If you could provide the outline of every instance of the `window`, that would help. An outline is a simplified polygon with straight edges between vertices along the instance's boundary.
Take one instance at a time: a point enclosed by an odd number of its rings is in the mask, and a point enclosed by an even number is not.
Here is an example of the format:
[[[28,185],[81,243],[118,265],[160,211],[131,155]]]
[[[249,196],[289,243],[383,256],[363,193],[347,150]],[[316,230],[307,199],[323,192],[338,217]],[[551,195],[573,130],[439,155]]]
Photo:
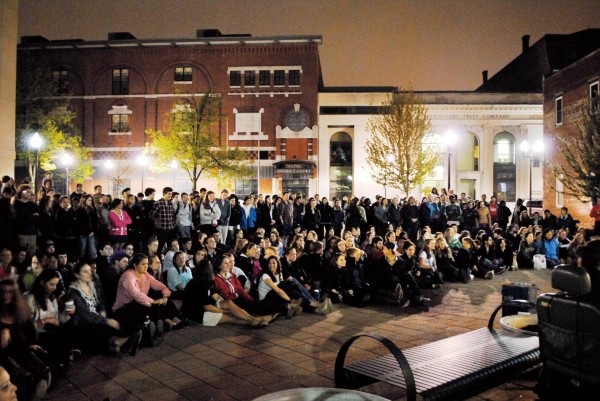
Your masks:
[[[111,117],[111,132],[116,133],[120,133],[129,132],[129,115],[125,114],[112,114]]]
[[[286,124],[291,130],[295,132],[299,132],[303,130],[308,124],[308,119],[307,115],[304,111],[300,110],[296,110],[289,112],[286,118]]]
[[[269,160],[269,151],[265,151],[261,150],[260,152],[259,150],[259,159],[262,160]]]
[[[58,95],[62,95],[67,94],[68,90],[68,84],[69,76],[68,71],[64,70],[52,70],[52,78],[53,90],[54,94]]]
[[[108,114],[110,118],[110,130],[109,135],[130,135],[130,117],[133,111],[129,109],[127,105],[113,105],[111,110],[109,110]]]
[[[129,94],[129,70],[125,68],[119,68],[117,69],[113,69],[112,76],[112,95],[120,95]]]
[[[590,112],[595,114],[599,111],[600,101],[599,86],[599,82],[595,82],[590,85]]]
[[[243,199],[244,196],[248,196],[251,193],[258,193],[258,179],[242,179],[240,180],[236,180],[235,191],[236,196]]]
[[[353,193],[353,184],[352,180],[353,172],[353,159],[352,148],[353,144],[351,136],[346,132],[341,131],[333,134],[330,140],[330,165],[329,169],[330,185],[330,198],[336,197],[340,197]]]
[[[285,71],[283,70],[275,70],[274,73],[274,80],[273,84],[276,85],[285,85]]]
[[[300,85],[300,71],[298,70],[290,70],[289,73],[289,85],[296,85],[294,86]]]
[[[562,124],[563,120],[563,100],[562,95],[561,97],[557,97],[555,102],[556,114],[556,125],[558,125]]]
[[[241,72],[239,71],[231,71],[230,74],[230,86],[241,86]]]
[[[175,67],[174,76],[175,83],[176,82],[192,82],[192,67],[187,66],[177,66],[179,67]]]
[[[244,74],[244,86],[255,86],[255,71],[245,71]]]
[[[259,85],[262,86],[266,86],[270,85],[270,71],[266,70],[263,70],[259,71]]]
[[[559,180],[563,178],[562,176],[556,178],[556,186],[555,184],[556,191],[556,206],[561,208],[564,204],[563,205],[564,199],[564,189],[563,184],[561,180]]]

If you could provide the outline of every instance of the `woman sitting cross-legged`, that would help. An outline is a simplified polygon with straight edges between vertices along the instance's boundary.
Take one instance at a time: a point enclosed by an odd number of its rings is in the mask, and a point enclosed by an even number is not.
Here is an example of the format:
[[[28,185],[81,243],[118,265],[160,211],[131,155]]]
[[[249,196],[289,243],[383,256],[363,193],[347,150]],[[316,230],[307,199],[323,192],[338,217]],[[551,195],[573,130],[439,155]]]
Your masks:
[[[253,299],[244,289],[237,277],[231,271],[231,265],[230,258],[222,255],[216,257],[213,267],[215,274],[215,287],[220,296],[226,300],[231,300],[238,306],[252,315],[262,316],[267,315],[272,315],[277,313],[286,315],[290,317],[294,316],[298,311],[299,307],[298,303],[274,303],[260,302]]]
[[[70,286],[65,298],[74,300],[75,312],[72,318],[72,322],[77,329],[77,344],[79,349],[91,353],[100,353],[108,351],[115,353],[128,340],[120,331],[120,325],[115,319],[107,318],[101,288],[97,288],[93,280],[92,269],[86,262],[75,266],[73,270],[76,279]]]
[[[48,351],[48,361],[51,366],[59,366],[68,364],[71,356],[80,353],[72,347],[75,342],[73,334],[72,325],[65,324],[71,319],[71,314],[75,312],[75,307],[67,311],[61,298],[63,294],[58,294],[57,287],[60,279],[60,275],[56,270],[50,269],[45,269],[37,276],[27,297],[27,302],[30,308],[33,312],[33,321],[38,335],[39,343],[44,349]]]
[[[200,322],[205,326],[215,326],[220,323],[224,324],[228,323],[233,324],[249,325],[253,327],[265,327],[280,314],[278,313],[256,317],[249,314],[243,309],[236,305],[234,301],[223,299],[216,291],[214,283],[214,273],[213,268],[210,262],[204,260],[195,267],[196,271],[195,277],[189,282],[184,291],[182,307],[182,313],[188,318]]]
[[[142,335],[141,331],[148,317],[152,323],[162,321],[167,317],[166,307],[171,291],[162,283],[158,281],[148,273],[148,257],[144,254],[139,253],[134,255],[127,269],[122,275],[118,285],[116,301],[113,307],[113,317],[119,323],[124,334],[130,336],[126,347],[120,347],[123,353],[129,352],[130,355],[135,355]],[[148,294],[151,289],[161,291],[163,296],[158,299],[151,298]]]
[[[284,280],[283,277],[279,260],[276,256],[272,256],[267,259],[267,268],[263,269],[258,282],[258,292],[259,300],[266,302],[285,303],[298,303],[298,299],[305,301],[309,311],[313,312],[316,311],[323,314],[331,312],[331,301],[327,300],[323,302],[319,302],[314,299],[308,290],[301,285],[295,278],[291,276]]]
[[[190,268],[186,266],[184,252],[180,251],[176,251],[173,257],[173,266],[167,270],[167,285],[172,292],[171,297],[173,299],[183,299],[183,294],[186,287],[190,280],[192,280],[192,273]]]

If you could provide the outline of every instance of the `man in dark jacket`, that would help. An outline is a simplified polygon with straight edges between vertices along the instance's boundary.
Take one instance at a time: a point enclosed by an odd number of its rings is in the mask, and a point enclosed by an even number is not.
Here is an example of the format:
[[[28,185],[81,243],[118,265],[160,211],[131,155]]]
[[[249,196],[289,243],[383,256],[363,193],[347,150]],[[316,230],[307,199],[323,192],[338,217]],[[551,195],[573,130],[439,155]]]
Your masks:
[[[15,222],[14,226],[20,246],[26,248],[29,256],[33,256],[37,250],[37,246],[36,242],[38,230],[39,213],[38,208],[33,200],[33,196],[32,188],[28,185],[21,185],[18,189],[13,205],[15,214]]]

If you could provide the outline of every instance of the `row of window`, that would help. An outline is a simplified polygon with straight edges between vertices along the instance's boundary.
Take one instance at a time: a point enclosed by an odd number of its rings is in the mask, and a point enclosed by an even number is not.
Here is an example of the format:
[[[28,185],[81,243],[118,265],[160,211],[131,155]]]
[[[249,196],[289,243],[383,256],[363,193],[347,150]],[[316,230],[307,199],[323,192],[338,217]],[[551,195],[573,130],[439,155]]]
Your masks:
[[[128,68],[116,68],[112,70],[112,95],[125,95],[129,94],[129,80],[130,76]],[[263,86],[270,86],[271,84],[277,86],[286,86],[286,70],[274,70],[272,75],[270,70],[260,70],[258,73],[258,85]],[[54,70],[52,73],[52,80],[54,93],[58,95],[68,94],[69,74],[68,70]],[[174,69],[174,82],[179,83],[191,83],[193,78],[193,70],[191,66],[176,66]],[[300,70],[289,70],[287,74],[287,84],[291,86],[300,86]],[[243,78],[244,86],[255,86],[257,78],[256,71],[250,71],[243,71]],[[230,86],[241,86],[242,80],[242,71],[230,71]]]
[[[275,86],[285,86],[286,82],[286,70],[274,70],[272,75],[270,70],[258,70],[258,86],[270,86],[271,84]],[[247,70],[245,71],[230,71],[230,86],[235,87],[241,86],[242,80],[242,74],[243,76],[243,82],[245,87],[256,86],[257,75],[255,70]],[[300,86],[300,70],[289,70],[287,75],[288,79],[288,85],[293,86]]]
[[[588,95],[590,108],[590,113],[597,113],[600,109],[600,102],[599,85],[598,81],[591,84],[590,83]],[[560,96],[555,99],[556,121],[556,125],[562,125],[564,118],[564,113],[563,96]]]

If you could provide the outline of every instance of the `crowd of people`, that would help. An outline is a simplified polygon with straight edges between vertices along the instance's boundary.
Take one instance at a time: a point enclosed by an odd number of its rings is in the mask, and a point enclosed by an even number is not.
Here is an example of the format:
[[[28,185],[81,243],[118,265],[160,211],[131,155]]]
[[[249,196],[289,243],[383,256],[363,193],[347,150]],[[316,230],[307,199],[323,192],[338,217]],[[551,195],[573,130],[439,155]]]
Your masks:
[[[501,201],[483,195],[477,201],[450,191],[434,189],[419,202],[413,197],[402,199],[344,197],[331,199],[288,193],[273,196],[251,194],[241,199],[225,190],[216,193],[205,189],[181,194],[166,186],[159,195],[153,187],[133,195],[128,187],[115,199],[97,185],[89,195],[80,183],[70,195],[56,193],[50,173],[36,194],[27,182],[16,187],[9,177],[3,179],[0,202],[0,220],[3,228],[0,239],[0,287],[2,291],[0,363],[18,385],[23,400],[39,398],[51,383],[53,369],[66,366],[82,352],[135,355],[140,346],[157,347],[167,331],[184,329],[192,320],[205,326],[239,324],[262,329],[280,317],[292,318],[299,313],[329,314],[340,303],[360,308],[377,301],[427,311],[426,291],[438,288],[448,281],[467,283],[475,279],[491,279],[512,269],[540,267],[533,261],[541,254],[548,270],[559,264],[577,264],[577,249],[588,241],[589,234],[578,228],[565,207],[556,216],[548,210],[530,215],[520,199],[512,211]]]

